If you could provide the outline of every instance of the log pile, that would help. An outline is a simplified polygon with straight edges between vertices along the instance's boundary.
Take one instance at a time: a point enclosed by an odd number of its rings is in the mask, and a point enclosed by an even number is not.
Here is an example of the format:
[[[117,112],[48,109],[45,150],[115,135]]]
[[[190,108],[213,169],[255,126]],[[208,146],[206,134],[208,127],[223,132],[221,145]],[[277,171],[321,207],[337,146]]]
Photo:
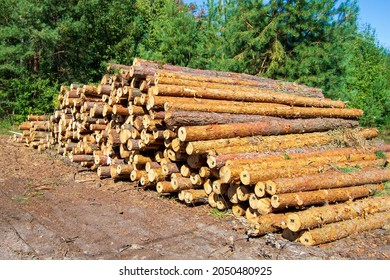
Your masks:
[[[306,245],[318,244],[346,236],[336,233],[339,226],[349,233],[380,227],[389,221],[389,198],[366,198],[385,188],[383,183],[390,180],[390,170],[387,166],[390,153],[390,146],[373,141],[378,134],[376,128],[359,128],[358,119],[363,114],[362,110],[346,108],[344,102],[325,99],[320,89],[243,74],[194,69],[136,59],[131,66],[110,64],[99,85],[78,85],[62,86],[59,95],[60,107],[50,118],[33,117],[21,125],[23,132],[22,140],[31,146],[45,148],[56,145],[59,153],[84,166],[96,171],[100,178],[134,181],[139,187],[154,189],[161,194],[177,195],[178,199],[189,205],[205,203],[222,211],[230,209],[234,215],[245,217],[251,225],[247,233],[252,236],[281,231]],[[339,211],[328,207],[339,207],[350,214],[338,219],[302,227],[310,217],[317,221],[321,211]],[[289,226],[300,218],[303,222]],[[356,207],[364,207],[351,214]],[[323,236],[332,236],[328,240]]]

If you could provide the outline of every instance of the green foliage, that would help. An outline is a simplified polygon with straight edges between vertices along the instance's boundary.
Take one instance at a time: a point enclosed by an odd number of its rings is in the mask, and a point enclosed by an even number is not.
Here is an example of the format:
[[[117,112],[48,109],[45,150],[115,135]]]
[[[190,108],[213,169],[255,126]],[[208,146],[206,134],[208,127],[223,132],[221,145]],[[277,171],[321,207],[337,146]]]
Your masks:
[[[222,219],[227,217],[227,216],[231,215],[231,210],[222,211],[216,208],[212,208],[210,211],[210,215],[218,219]]]
[[[375,154],[377,159],[386,159],[387,157],[387,155],[382,151],[376,151]]]
[[[354,167],[338,167],[337,169],[343,173],[351,173],[359,171],[362,168]]]
[[[376,196],[390,196],[390,181],[388,181],[384,183],[384,190],[380,191],[375,191],[373,195]]]
[[[283,79],[322,88],[326,96],[346,101],[349,107],[357,107],[366,111],[360,123],[367,126],[379,126],[383,129],[390,129],[390,52],[376,43],[374,32],[368,27],[360,31],[357,24],[358,8],[356,0],[291,0],[205,1],[205,7],[186,5],[180,0],[70,0],[66,1],[52,0],[0,0],[0,120],[10,114],[13,121],[21,121],[27,114],[50,112],[53,108],[53,102],[58,90],[58,84],[81,83],[95,83],[100,79],[108,62],[131,64],[134,57],[141,57],[189,67],[241,72],[277,79]]]
[[[390,55],[389,51],[377,45],[374,34],[368,25],[361,33],[357,35],[352,43],[350,48],[352,56],[350,70],[347,74],[352,78],[348,84],[348,88],[343,97],[347,100],[350,107],[361,108],[365,113],[361,119],[361,123],[366,126],[378,126],[390,127]]]

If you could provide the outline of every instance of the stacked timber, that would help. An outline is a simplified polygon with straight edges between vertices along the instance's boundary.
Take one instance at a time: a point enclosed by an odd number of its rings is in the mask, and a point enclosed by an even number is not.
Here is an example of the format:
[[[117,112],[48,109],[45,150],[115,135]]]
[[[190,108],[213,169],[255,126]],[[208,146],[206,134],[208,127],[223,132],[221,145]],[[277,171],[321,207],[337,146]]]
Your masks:
[[[139,187],[154,189],[161,194],[173,195],[188,205],[207,204],[222,211],[231,210],[234,215],[246,217],[250,224],[248,235],[258,236],[271,232],[281,232],[308,245],[326,242],[325,237],[335,227],[333,223],[346,223],[343,228],[352,229],[354,224],[346,219],[356,219],[366,226],[358,227],[358,231],[381,227],[388,219],[388,209],[380,203],[388,203],[387,199],[367,198],[384,189],[384,182],[390,181],[390,170],[387,165],[390,154],[390,146],[376,141],[378,131],[374,128],[363,128],[358,126],[358,119],[363,114],[362,110],[346,108],[342,101],[325,99],[320,89],[243,74],[194,69],[136,59],[132,66],[112,64],[107,69],[109,73],[103,76],[99,85],[72,85],[61,88],[59,96],[60,107],[48,121],[51,133],[50,144],[57,145],[58,152],[83,166],[97,171],[100,178],[109,178],[132,181]],[[290,214],[308,213],[309,209],[326,209],[331,206],[354,207],[354,202],[381,209],[366,216],[358,214],[305,227],[296,226],[298,230],[292,230],[288,225],[299,218],[290,218]],[[330,226],[329,231],[315,232],[312,228]],[[332,240],[342,236],[334,233]],[[317,218],[319,214],[307,214]]]
[[[51,124],[48,116],[42,115],[29,115],[26,122],[21,123],[18,128],[22,131],[21,135],[16,140],[23,143],[27,146],[35,148],[42,151],[50,147],[53,140],[53,136]]]

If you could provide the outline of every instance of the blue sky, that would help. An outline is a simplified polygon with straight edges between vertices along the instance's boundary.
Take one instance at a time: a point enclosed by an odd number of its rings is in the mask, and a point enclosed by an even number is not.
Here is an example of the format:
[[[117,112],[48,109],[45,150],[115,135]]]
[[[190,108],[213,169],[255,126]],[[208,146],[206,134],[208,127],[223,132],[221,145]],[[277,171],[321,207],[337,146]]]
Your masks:
[[[371,25],[375,29],[377,38],[382,45],[390,49],[390,0],[358,0],[358,2],[360,9],[359,23],[362,25],[367,23]],[[184,0],[184,3],[196,3],[200,6],[205,0]]]

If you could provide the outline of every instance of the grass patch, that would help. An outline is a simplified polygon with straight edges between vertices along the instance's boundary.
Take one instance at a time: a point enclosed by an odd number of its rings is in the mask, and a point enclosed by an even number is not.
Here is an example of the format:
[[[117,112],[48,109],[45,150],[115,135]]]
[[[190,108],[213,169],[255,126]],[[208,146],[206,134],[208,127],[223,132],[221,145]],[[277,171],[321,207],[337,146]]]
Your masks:
[[[376,196],[390,196],[390,181],[384,183],[384,190],[380,191],[375,191],[373,195]]]
[[[28,193],[22,196],[14,197],[12,199],[20,203],[26,203],[30,198],[35,197],[42,196],[44,192],[35,190],[33,191]]]
[[[376,151],[375,154],[377,159],[387,159],[387,155],[382,151]]]
[[[230,215],[231,215],[231,211],[230,209],[228,210],[222,211],[216,208],[212,208],[210,211],[210,215],[220,220],[221,219],[222,219]]]
[[[337,167],[338,170],[343,173],[351,173],[359,171],[361,169],[358,167]]]
[[[20,132],[20,130],[18,130],[18,125],[14,124],[9,120],[5,119],[1,120],[0,121],[0,135],[8,135],[13,134],[8,131],[13,131]]]
[[[379,137],[384,140],[385,143],[390,144],[390,128],[388,128],[380,130],[380,132]]]

